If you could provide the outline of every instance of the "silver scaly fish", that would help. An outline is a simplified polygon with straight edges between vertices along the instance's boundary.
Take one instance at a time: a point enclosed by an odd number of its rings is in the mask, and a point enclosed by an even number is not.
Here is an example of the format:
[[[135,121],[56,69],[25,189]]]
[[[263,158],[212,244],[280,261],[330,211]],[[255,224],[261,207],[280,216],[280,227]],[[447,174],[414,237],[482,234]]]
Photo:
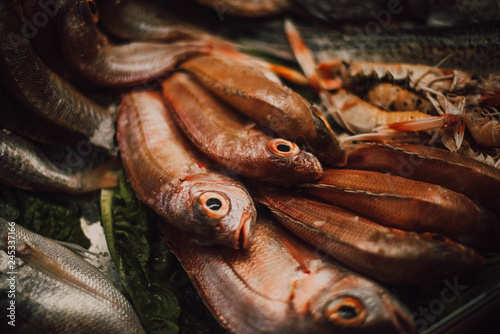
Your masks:
[[[34,233],[20,226],[0,218],[0,261],[0,307],[3,313],[0,328],[3,333],[77,333],[81,334],[92,333],[122,334],[127,333],[145,333],[140,321],[130,304],[115,286],[99,271],[76,254],[52,240]],[[7,309],[11,304],[11,300],[15,302],[15,319],[4,316]],[[14,321],[15,326],[9,325],[7,321]],[[10,289],[13,281],[16,289]]]

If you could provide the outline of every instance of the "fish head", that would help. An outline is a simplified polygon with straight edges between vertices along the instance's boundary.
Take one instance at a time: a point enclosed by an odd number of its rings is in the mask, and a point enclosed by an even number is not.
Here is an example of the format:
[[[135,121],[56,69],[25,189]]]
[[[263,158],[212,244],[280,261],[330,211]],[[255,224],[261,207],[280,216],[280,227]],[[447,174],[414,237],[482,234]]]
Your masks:
[[[301,150],[294,142],[280,138],[272,138],[267,143],[266,147],[270,160],[277,166],[279,166],[279,172],[275,173],[275,179],[265,181],[278,181],[282,184],[295,184],[313,181],[320,178],[323,174],[323,169],[321,164],[317,158],[311,153]]]
[[[346,153],[341,142],[339,140],[329,125],[327,120],[323,117],[317,108],[311,106],[311,111],[314,118],[314,130],[313,135],[309,135],[306,139],[307,145],[312,153],[316,155],[323,164],[331,167],[344,165],[346,161]]]
[[[382,287],[367,279],[350,272],[340,275],[333,276],[326,267],[312,275],[297,292],[294,306],[304,314],[308,314],[311,318],[315,328],[321,328],[320,332],[329,333],[333,332],[346,333],[415,333],[415,329],[409,314],[401,304]],[[342,277],[339,281],[332,281],[332,277],[338,277]]]
[[[225,245],[236,249],[247,248],[252,238],[257,214],[252,198],[248,192],[242,184],[233,180],[220,178],[216,179],[205,178],[204,180],[187,180],[182,183],[178,198],[172,201],[177,204],[179,218],[183,220],[187,230],[194,233],[193,238],[199,243],[205,245]],[[192,208],[190,211],[185,208]]]

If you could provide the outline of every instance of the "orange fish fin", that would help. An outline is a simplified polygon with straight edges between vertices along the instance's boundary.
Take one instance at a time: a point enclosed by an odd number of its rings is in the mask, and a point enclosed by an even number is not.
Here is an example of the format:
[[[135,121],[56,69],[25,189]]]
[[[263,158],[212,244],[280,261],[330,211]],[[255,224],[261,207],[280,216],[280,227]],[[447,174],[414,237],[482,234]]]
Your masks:
[[[111,160],[102,165],[95,169],[88,172],[82,174],[80,183],[81,185],[80,192],[87,192],[99,189],[105,188],[109,188],[114,187],[118,185],[118,177],[114,170],[120,167],[121,165],[118,159],[111,159]]]
[[[273,230],[276,234],[281,243],[299,264],[299,269],[306,273],[311,273],[308,264],[309,261],[307,260],[311,258],[311,250],[300,241],[297,237],[287,230],[283,228],[277,226],[278,223],[274,223],[272,227]],[[280,215],[281,213],[271,209],[272,213],[276,215]],[[290,219],[288,216],[286,219]]]

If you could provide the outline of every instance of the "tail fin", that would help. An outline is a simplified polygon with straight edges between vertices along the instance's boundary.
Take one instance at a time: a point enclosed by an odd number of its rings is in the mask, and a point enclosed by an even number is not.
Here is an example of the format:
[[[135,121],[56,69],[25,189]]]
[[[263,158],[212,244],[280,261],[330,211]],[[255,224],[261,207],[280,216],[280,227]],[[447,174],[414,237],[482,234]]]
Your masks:
[[[118,177],[114,170],[121,166],[119,159],[114,158],[102,165],[95,169],[88,172],[82,174],[80,178],[80,187],[79,192],[84,193],[103,188],[107,188],[114,187],[118,185]]]

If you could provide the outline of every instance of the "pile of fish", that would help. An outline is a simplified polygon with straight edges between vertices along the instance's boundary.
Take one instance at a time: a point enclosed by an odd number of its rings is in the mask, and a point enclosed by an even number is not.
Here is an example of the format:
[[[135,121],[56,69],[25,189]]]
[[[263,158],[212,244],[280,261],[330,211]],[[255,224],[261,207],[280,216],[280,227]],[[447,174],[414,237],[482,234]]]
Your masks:
[[[138,198],[162,218],[161,231],[215,318],[231,333],[327,333],[336,332],[395,333],[415,331],[410,315],[391,293],[375,281],[401,286],[428,287],[450,278],[474,275],[483,266],[483,253],[500,251],[500,170],[459,153],[466,123],[478,146],[500,147],[499,123],[491,118],[484,127],[485,116],[469,107],[474,103],[484,110],[497,110],[500,93],[497,77],[481,79],[467,72],[406,64],[354,63],[339,59],[318,65],[289,20],[285,25],[292,49],[305,75],[240,53],[238,46],[163,14],[156,7],[133,0],[111,1],[74,0],[50,3],[0,0],[1,126],[10,130],[0,134],[0,183],[28,190],[77,194],[117,185],[118,153],[128,180]],[[21,276],[19,295],[31,305],[40,293],[31,281],[47,275],[55,288],[42,291],[52,295],[62,284],[65,303],[38,304],[60,317],[70,311],[72,318],[40,319],[26,323],[43,332],[77,328],[84,332],[145,332],[127,301],[98,271],[59,244],[16,226],[16,267]],[[30,141],[71,145],[88,143],[111,159],[95,170],[74,174],[61,169]],[[116,325],[102,318],[87,324],[88,315],[79,308],[90,300],[126,318]],[[324,104],[317,107],[282,83],[280,77],[312,86]],[[117,89],[121,94],[117,112],[96,102],[108,99],[81,93],[96,87],[107,96]],[[9,222],[0,220],[1,249],[8,253]],[[272,1],[269,8],[260,4],[263,14],[274,14],[290,2]],[[404,104],[399,113],[382,110],[363,100],[362,90],[387,110]],[[340,140],[330,126],[340,126],[357,135]],[[424,136],[432,146],[404,142],[420,140]],[[434,147],[437,137],[451,151]],[[27,37],[27,21],[36,32]],[[48,21],[36,26],[42,12]],[[442,115],[430,116],[425,112],[436,109]],[[242,12],[253,12],[252,7],[243,7]],[[98,286],[87,283],[90,275]],[[404,88],[393,84],[407,82]],[[331,115],[336,123],[326,121]]]

